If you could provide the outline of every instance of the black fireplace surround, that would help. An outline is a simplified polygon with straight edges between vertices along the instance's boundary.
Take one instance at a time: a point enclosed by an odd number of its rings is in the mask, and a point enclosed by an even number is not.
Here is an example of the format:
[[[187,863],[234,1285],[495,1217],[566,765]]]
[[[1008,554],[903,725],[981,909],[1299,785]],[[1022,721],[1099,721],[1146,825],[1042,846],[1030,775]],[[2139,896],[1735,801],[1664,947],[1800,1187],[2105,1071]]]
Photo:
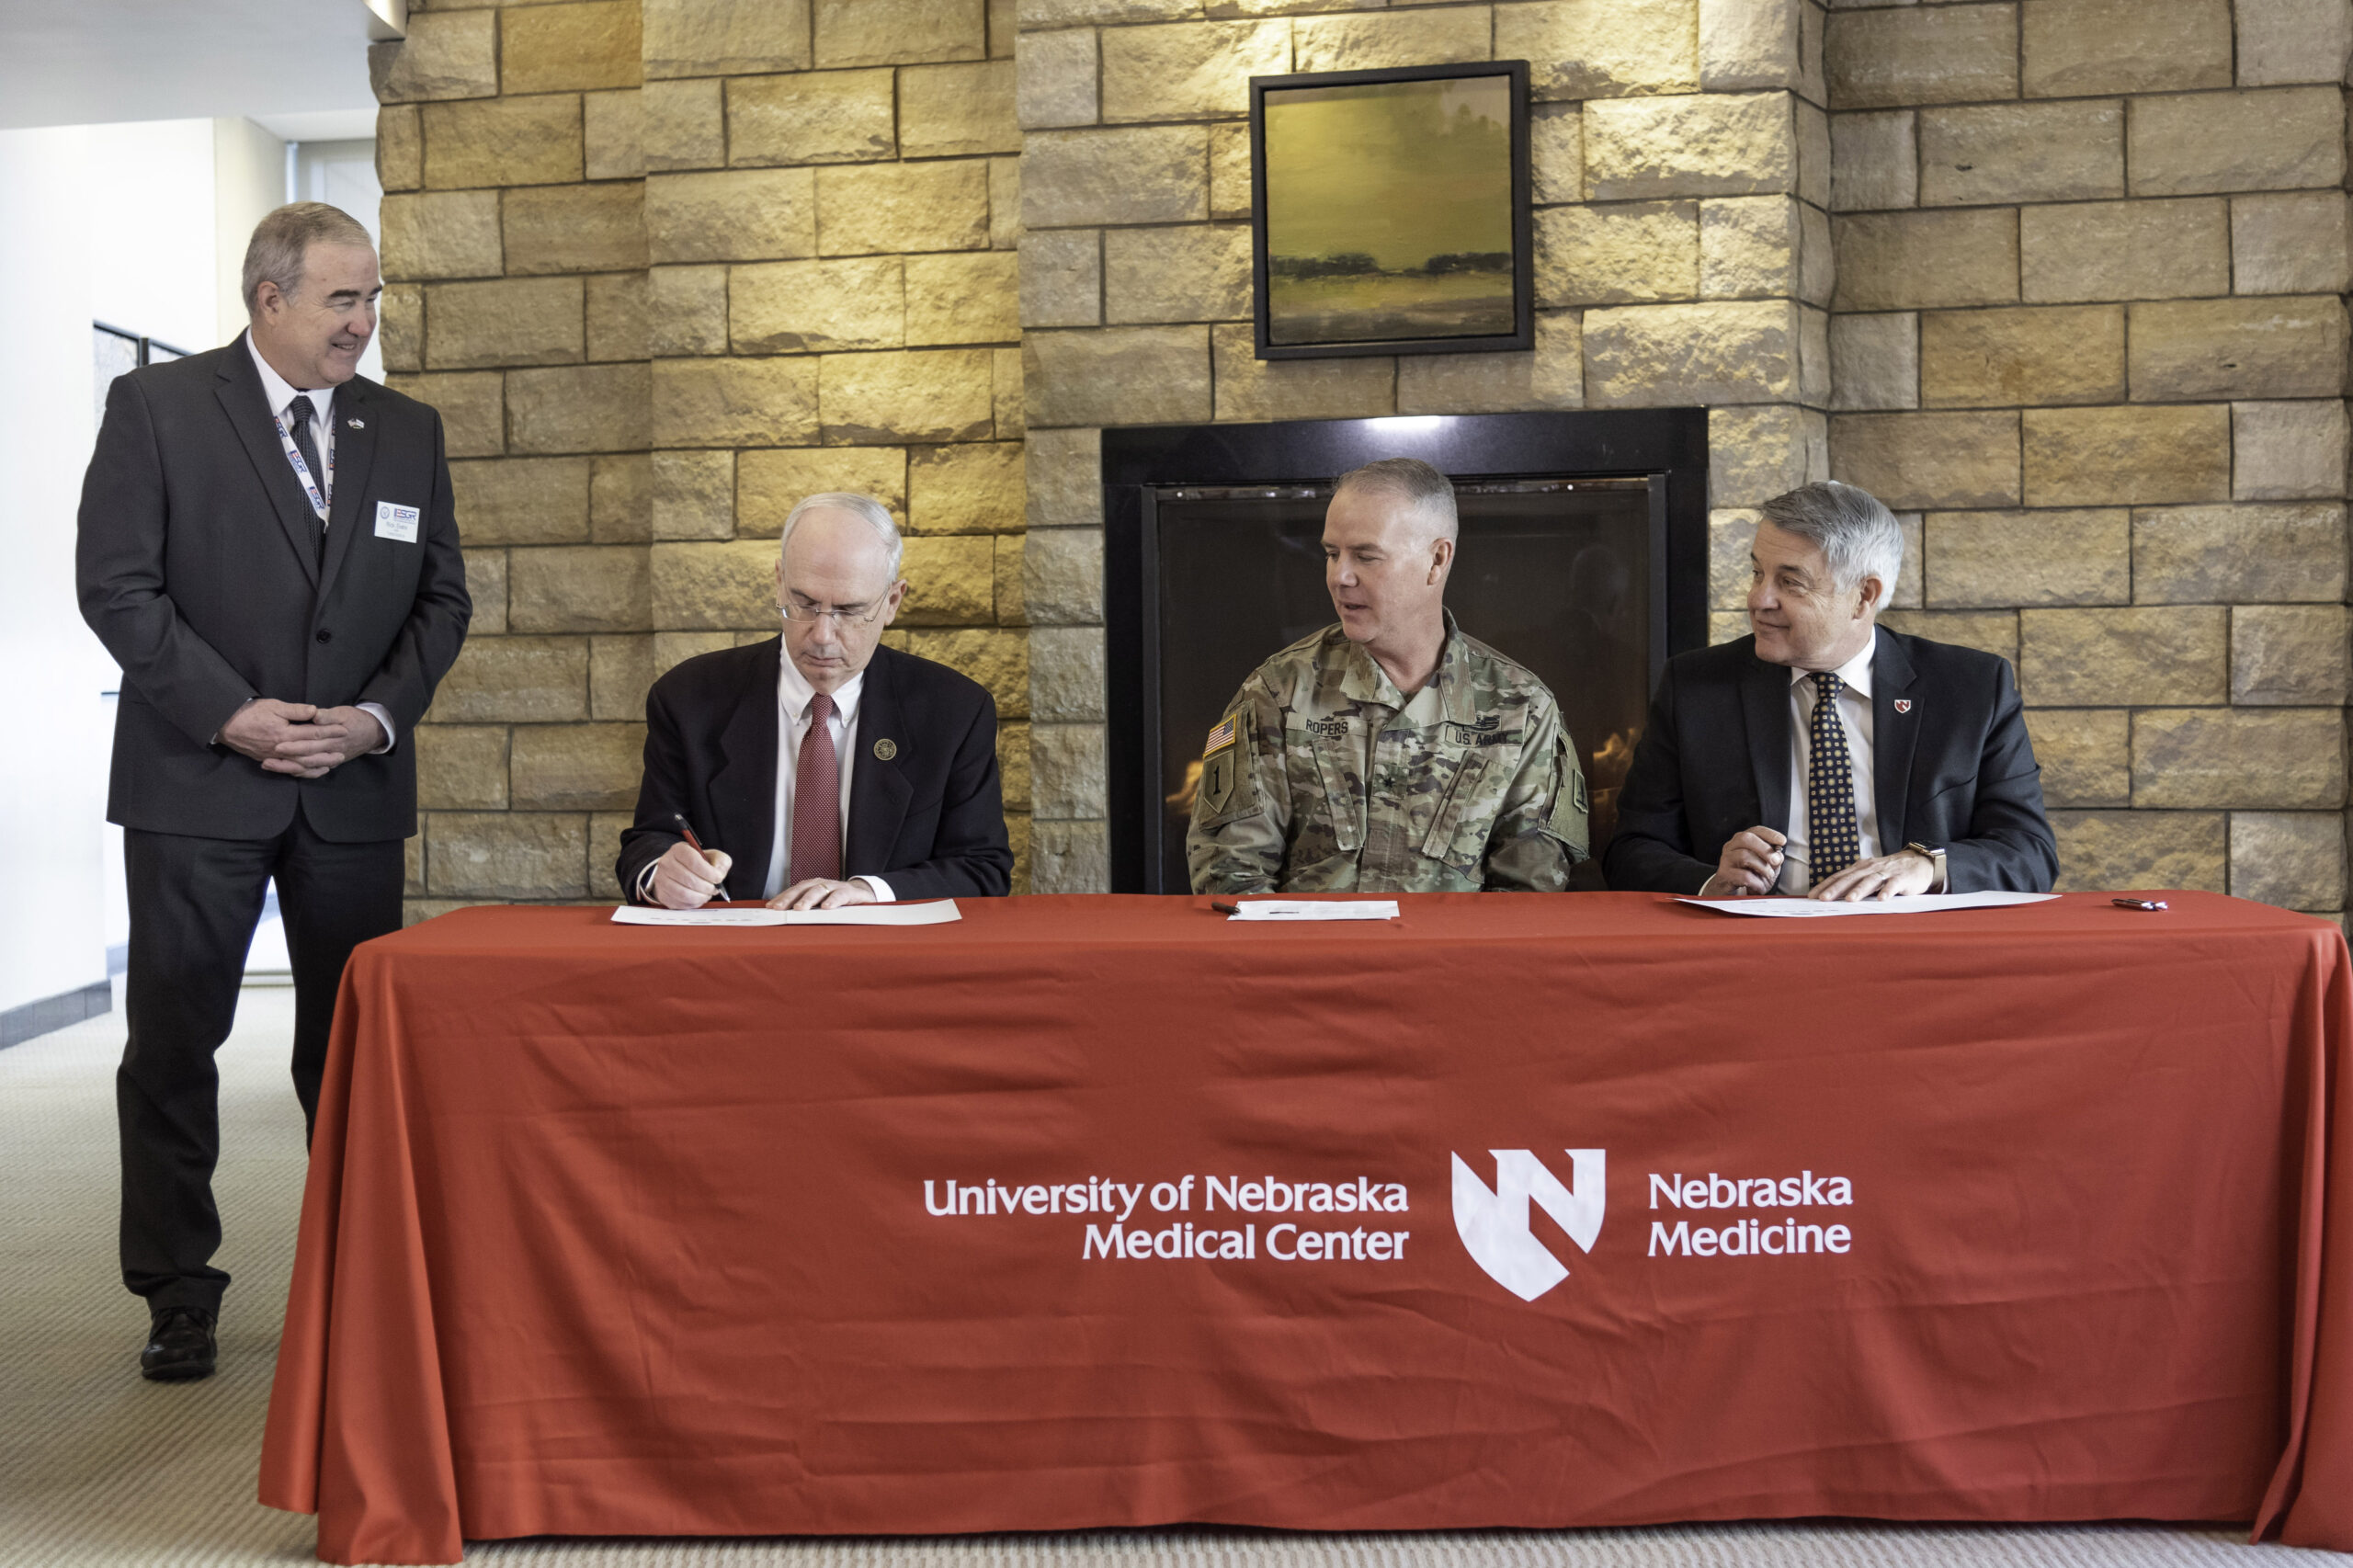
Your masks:
[[[1671,408],[1112,428],[1103,432],[1108,851],[1112,892],[1186,892],[1183,840],[1202,741],[1247,673],[1281,647],[1336,620],[1323,581],[1321,523],[1334,477],[1376,458],[1420,457],[1455,480],[1463,532],[1447,600],[1462,629],[1532,668],[1557,694],[1594,791],[1597,855],[1614,823],[1615,797],[1664,661],[1707,642],[1707,410]]]

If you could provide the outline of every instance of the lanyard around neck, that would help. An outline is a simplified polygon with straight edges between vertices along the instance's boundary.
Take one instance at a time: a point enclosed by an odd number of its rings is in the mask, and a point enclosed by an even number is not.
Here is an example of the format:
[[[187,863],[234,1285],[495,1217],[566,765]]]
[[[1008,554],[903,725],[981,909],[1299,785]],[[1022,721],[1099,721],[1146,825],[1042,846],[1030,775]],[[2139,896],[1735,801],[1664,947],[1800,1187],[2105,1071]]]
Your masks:
[[[273,422],[280,439],[282,448],[316,516],[324,525],[327,520],[333,488],[335,456],[335,435],[333,418],[326,419],[326,441],[324,458],[324,473],[316,480],[289,431],[281,414],[273,414]]]

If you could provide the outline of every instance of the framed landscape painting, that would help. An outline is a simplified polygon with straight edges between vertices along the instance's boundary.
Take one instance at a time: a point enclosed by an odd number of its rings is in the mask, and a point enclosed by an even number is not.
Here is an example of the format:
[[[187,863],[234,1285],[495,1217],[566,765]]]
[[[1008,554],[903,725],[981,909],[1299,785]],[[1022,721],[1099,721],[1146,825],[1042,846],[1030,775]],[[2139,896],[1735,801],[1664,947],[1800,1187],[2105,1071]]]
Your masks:
[[[1256,348],[1261,359],[1384,354],[1529,349],[1533,342],[1527,62],[1510,61],[1251,79]]]

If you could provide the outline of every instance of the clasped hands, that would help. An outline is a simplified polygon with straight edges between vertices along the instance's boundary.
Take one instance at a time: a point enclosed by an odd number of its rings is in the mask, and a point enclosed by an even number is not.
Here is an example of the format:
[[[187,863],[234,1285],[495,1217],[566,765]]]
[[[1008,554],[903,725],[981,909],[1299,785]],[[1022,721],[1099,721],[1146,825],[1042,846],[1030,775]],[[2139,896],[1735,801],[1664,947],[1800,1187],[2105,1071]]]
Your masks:
[[[387,737],[376,717],[356,707],[319,708],[313,705],[259,698],[247,702],[222,726],[218,737],[221,743],[258,762],[266,771],[310,779],[322,778],[337,766],[384,746]]]
[[[695,909],[723,894],[723,884],[733,858],[722,850],[698,850],[684,842],[674,843],[655,863],[650,891],[655,902],[668,909]],[[767,907],[779,910],[827,909],[876,902],[868,883],[818,878],[796,882],[767,902]]]
[[[1906,849],[1893,854],[1859,860],[1812,889],[1805,896],[1817,900],[1852,902],[1927,892],[1935,881],[1935,865],[1929,858]],[[1701,890],[1699,897],[1720,897],[1770,892],[1779,877],[1787,835],[1761,824],[1733,835],[1723,847],[1717,869]]]

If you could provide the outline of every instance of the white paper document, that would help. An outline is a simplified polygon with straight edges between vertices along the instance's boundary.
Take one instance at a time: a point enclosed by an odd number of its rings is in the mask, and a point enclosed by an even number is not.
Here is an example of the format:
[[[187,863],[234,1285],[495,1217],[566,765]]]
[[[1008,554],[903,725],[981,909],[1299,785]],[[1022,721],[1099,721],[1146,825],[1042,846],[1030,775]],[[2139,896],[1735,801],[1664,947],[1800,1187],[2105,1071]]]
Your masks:
[[[961,915],[953,899],[923,902],[861,904],[822,910],[782,911],[765,908],[709,908],[680,910],[626,905],[615,909],[613,923],[636,926],[926,926],[960,921]]]
[[[1853,902],[1823,902],[1801,897],[1756,896],[1720,899],[1679,898],[1677,902],[1733,915],[1779,918],[1805,918],[1939,912],[2029,904],[2056,899],[2057,894],[1993,891],[1961,894],[1900,895],[1884,900],[1868,899]]]
[[[1229,921],[1292,921],[1385,920],[1399,918],[1399,906],[1395,900],[1347,901],[1311,901],[1260,899],[1238,903],[1238,913],[1229,916]]]

